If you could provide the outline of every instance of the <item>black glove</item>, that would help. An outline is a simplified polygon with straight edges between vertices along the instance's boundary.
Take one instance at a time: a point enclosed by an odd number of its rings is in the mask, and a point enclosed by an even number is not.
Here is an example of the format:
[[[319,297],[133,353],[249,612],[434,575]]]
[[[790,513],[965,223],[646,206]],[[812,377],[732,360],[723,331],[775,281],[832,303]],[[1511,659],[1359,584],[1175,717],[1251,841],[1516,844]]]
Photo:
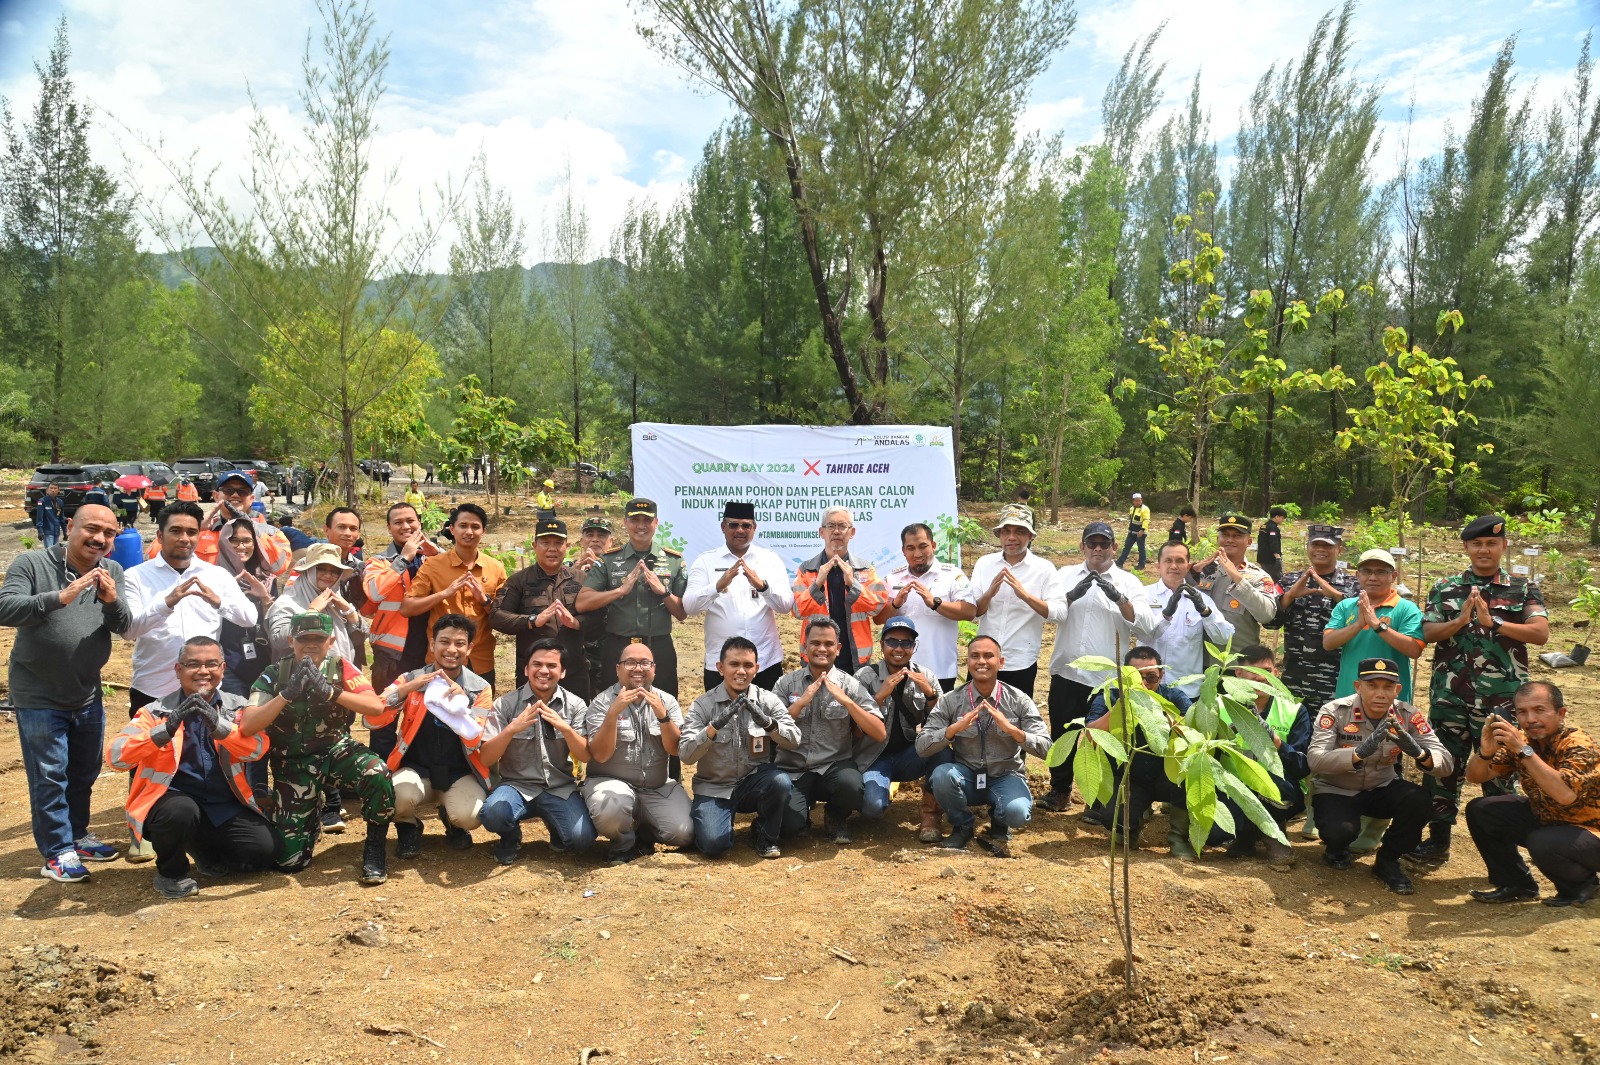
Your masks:
[[[1210,616],[1212,608],[1210,604],[1195,587],[1186,584],[1182,586],[1180,590],[1191,602],[1202,617]]]
[[[150,731],[150,739],[159,747],[167,746],[176,730],[187,720],[197,714],[197,709],[194,703],[195,696],[184,700]]]
[[[229,713],[224,712],[211,698],[198,694],[192,698],[199,701],[198,713],[205,719],[214,737],[218,739],[224,739],[236,729]]]
[[[1184,586],[1173,590],[1168,602],[1162,612],[1162,616],[1169,620],[1173,617],[1178,606],[1184,595]]]
[[[1414,759],[1421,759],[1424,753],[1424,749],[1418,740],[1406,729],[1400,728],[1393,733],[1393,739],[1404,753]]]
[[[1071,590],[1067,594],[1065,598],[1068,603],[1075,602],[1083,596],[1094,582],[1096,575],[1092,572],[1087,572],[1081,581]]]
[[[1096,573],[1094,577],[1102,592],[1113,606],[1119,605],[1124,601],[1125,597],[1104,574]]]
[[[752,722],[756,727],[766,730],[770,730],[776,726],[776,720],[767,711],[755,702],[746,700],[746,709]]]
[[[748,705],[747,697],[741,696],[728,704],[710,723],[710,727],[719,732],[725,729],[744,707]]]
[[[289,672],[289,676],[283,682],[279,694],[289,702],[299,702],[305,699],[312,683],[312,677],[319,673],[311,659],[307,657],[299,660]]]
[[[1377,755],[1385,740],[1390,737],[1388,722],[1386,718],[1369,736],[1356,747],[1354,752],[1357,758],[1364,762]]]
[[[309,704],[313,707],[319,709],[325,708],[333,703],[337,698],[339,691],[322,670],[313,666],[308,682],[307,697]]]

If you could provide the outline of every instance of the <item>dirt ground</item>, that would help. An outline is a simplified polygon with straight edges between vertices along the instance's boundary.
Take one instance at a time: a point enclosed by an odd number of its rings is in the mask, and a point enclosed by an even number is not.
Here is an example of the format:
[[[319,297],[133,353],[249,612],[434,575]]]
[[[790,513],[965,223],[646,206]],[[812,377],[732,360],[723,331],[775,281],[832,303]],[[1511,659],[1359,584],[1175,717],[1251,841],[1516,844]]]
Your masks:
[[[1504,1063],[1600,1061],[1600,911],[1475,905],[1465,893],[1483,883],[1483,869],[1468,841],[1408,899],[1389,895],[1366,871],[1370,858],[1345,873],[1325,869],[1318,844],[1297,842],[1298,866],[1281,874],[1260,863],[1166,858],[1159,816],[1131,869],[1140,995],[1126,998],[1108,899],[1108,837],[1041,809],[1010,862],[918,844],[915,787],[902,792],[882,824],[861,826],[849,847],[814,838],[787,843],[782,860],[762,862],[743,845],[718,862],[667,851],[619,868],[551,852],[540,822],[529,822],[522,861],[501,870],[481,829],[470,854],[449,853],[432,825],[420,860],[392,863],[389,883],[373,889],[356,884],[361,828],[325,842],[308,872],[206,881],[197,900],[163,904],[151,892],[152,866],[100,865],[91,883],[65,886],[39,878],[14,724],[0,720],[0,938],[0,1055],[32,1061],[323,1063],[408,1062],[1003,1062],[1412,1062],[1419,1058]],[[96,789],[93,829],[108,840],[124,840],[121,780],[108,772]],[[1595,666],[1559,674],[1578,722],[1594,721]],[[689,623],[678,634],[684,700],[699,691],[700,626]],[[1046,557],[1064,563],[1088,512],[1071,511],[1039,540]],[[1575,642],[1569,588],[1547,588],[1559,647]],[[0,482],[0,524],[21,519],[17,484]],[[490,530],[500,544],[525,537],[531,518],[517,517]],[[0,565],[21,549],[17,531],[0,527]],[[125,687],[129,657],[119,648],[106,680]],[[124,704],[120,687],[107,702],[113,722]],[[381,522],[367,522],[369,541],[382,542]],[[1441,554],[1433,573],[1458,564]]]

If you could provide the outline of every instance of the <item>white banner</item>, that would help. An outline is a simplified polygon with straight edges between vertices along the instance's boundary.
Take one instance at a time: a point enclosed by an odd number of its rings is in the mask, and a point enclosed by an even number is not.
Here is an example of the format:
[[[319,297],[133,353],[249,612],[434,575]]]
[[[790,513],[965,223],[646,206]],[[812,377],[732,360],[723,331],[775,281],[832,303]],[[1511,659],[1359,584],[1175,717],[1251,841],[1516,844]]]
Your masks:
[[[716,427],[637,422],[631,427],[636,493],[659,504],[658,544],[682,551],[687,560],[724,543],[719,523],[726,501],[750,502],[756,507],[757,542],[776,552],[791,570],[821,551],[820,521],[827,506],[849,507],[857,529],[851,551],[878,567],[880,574],[903,563],[899,531],[915,521],[932,527],[941,559],[959,561],[953,531],[958,518],[955,472],[948,426],[813,427],[765,425]]]

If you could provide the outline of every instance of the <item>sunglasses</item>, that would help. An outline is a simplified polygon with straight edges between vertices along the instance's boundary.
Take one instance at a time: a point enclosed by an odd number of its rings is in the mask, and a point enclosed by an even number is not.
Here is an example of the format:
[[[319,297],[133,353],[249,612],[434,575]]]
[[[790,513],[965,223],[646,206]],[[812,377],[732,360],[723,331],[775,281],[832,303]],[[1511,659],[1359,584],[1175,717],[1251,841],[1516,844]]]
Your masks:
[[[884,646],[900,649],[915,648],[917,641],[916,639],[904,639],[889,637],[883,637]]]

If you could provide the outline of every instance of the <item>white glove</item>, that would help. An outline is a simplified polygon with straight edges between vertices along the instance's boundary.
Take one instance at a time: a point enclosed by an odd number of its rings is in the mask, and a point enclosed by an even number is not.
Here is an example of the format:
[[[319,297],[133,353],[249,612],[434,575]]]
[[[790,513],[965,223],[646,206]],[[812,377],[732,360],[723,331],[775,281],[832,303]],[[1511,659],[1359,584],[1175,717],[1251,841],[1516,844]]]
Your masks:
[[[423,701],[428,711],[464,740],[474,742],[481,736],[482,728],[479,722],[471,715],[468,700],[464,693],[451,694],[449,683],[441,679],[434,679],[424,690]]]

